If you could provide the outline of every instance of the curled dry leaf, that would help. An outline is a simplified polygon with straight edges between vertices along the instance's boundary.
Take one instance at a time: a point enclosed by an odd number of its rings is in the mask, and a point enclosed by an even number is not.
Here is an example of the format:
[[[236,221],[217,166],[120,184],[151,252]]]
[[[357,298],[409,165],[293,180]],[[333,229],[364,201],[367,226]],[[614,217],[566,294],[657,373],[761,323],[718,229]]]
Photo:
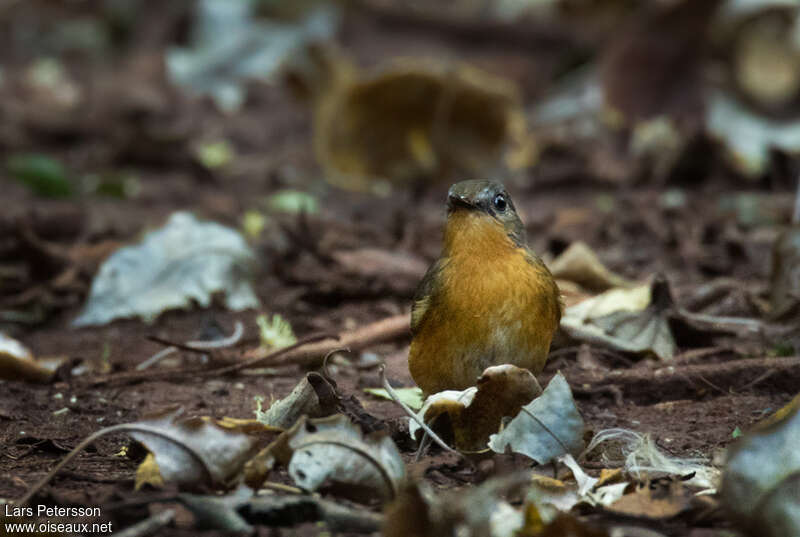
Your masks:
[[[583,447],[584,422],[579,413],[568,384],[563,375],[559,372],[553,378],[540,396],[522,408],[519,413],[501,432],[490,437],[489,448],[498,453],[504,453],[508,450],[526,455],[540,464],[545,464],[564,454],[579,454]]]
[[[598,344],[622,351],[643,354],[652,354],[664,360],[674,357],[678,349],[669,324],[669,316],[672,312],[672,301],[667,281],[657,277],[652,284],[639,286],[629,289],[616,288],[567,308],[561,320],[561,328],[571,337],[579,341]]]
[[[314,491],[327,484],[344,485],[343,492],[359,496],[365,492],[373,497],[377,494],[386,499],[394,497],[405,474],[405,467],[399,452],[390,437],[380,431],[366,435],[343,414],[319,419],[309,419],[302,417],[293,427],[282,434],[248,463],[246,469],[246,481],[253,488],[259,487],[277,462],[288,466],[288,472],[298,486],[306,490]]]
[[[175,483],[183,487],[197,487],[203,485],[219,488],[228,486],[241,474],[244,464],[276,433],[276,429],[262,424],[254,420],[237,420],[226,418],[216,420],[206,417],[180,418],[180,411],[127,425],[129,434],[147,448],[154,457],[150,460],[146,459],[142,464],[146,469],[140,468],[141,475],[153,475],[157,472],[165,482]]]
[[[259,422],[275,427],[288,428],[295,424],[301,416],[305,415],[313,418],[327,416],[335,412],[336,408],[332,388],[322,376],[316,373],[309,373],[299,382],[288,396],[273,402],[266,411],[261,411],[259,401],[259,407],[256,411],[256,415]]]
[[[487,368],[478,380],[476,386],[463,391],[446,391],[430,396],[417,416],[427,423],[432,423],[441,415],[448,415],[456,449],[466,452],[486,450],[489,436],[501,430],[503,417],[514,418],[519,413],[521,408],[543,392],[532,373],[526,369],[507,364]],[[420,428],[414,420],[409,420],[409,433],[415,438]]]
[[[755,534],[775,537],[800,534],[800,429],[800,394],[792,401],[729,448],[728,456],[723,476],[722,491],[723,500],[729,511],[752,530]]]
[[[304,71],[298,69],[297,76],[303,92],[312,96],[314,105],[314,144],[317,157],[326,171],[326,179],[341,187],[358,190],[370,189],[375,179],[400,183],[445,178],[457,172],[478,174],[502,164],[504,154],[525,143],[523,115],[517,89],[511,82],[466,65],[412,59],[396,61],[373,74],[360,74],[343,55],[329,49],[310,49]]]
[[[570,281],[578,284],[585,289],[594,292],[601,292],[616,287],[628,288],[634,286],[633,282],[613,273],[604,266],[594,251],[585,243],[577,240],[548,265],[551,272],[555,278]]]
[[[225,292],[225,306],[235,311],[258,306],[258,301],[250,283],[255,262],[255,256],[244,239],[237,231],[212,222],[200,222],[191,213],[177,212],[172,215],[164,227],[147,234],[139,245],[123,247],[110,256],[103,264],[93,282],[88,300],[80,316],[73,321],[74,326],[102,325],[118,318],[139,317],[150,323],[165,310],[188,307],[194,302],[208,306],[214,293]]]
[[[0,379],[39,382],[49,382],[53,377],[57,369],[64,360],[60,358],[45,360],[36,360],[28,348],[18,341],[0,332]]]

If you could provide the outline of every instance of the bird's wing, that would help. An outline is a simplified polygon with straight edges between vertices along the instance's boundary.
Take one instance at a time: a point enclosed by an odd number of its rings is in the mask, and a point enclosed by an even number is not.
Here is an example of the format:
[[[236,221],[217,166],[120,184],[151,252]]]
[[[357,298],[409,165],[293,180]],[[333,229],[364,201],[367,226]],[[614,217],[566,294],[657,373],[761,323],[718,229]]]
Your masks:
[[[411,313],[411,329],[412,335],[416,334],[424,319],[432,302],[435,298],[439,291],[441,272],[445,262],[442,258],[431,265],[419,284],[414,295]]]

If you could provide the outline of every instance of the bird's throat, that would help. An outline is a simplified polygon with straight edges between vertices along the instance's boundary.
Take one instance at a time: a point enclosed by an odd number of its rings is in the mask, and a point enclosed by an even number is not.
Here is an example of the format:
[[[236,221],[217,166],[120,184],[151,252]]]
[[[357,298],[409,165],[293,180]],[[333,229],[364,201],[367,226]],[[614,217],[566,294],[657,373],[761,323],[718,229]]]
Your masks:
[[[513,252],[517,248],[507,233],[502,224],[494,218],[480,211],[465,209],[457,209],[449,214],[445,228],[443,246],[443,254],[448,258],[466,256],[472,259],[488,259]]]

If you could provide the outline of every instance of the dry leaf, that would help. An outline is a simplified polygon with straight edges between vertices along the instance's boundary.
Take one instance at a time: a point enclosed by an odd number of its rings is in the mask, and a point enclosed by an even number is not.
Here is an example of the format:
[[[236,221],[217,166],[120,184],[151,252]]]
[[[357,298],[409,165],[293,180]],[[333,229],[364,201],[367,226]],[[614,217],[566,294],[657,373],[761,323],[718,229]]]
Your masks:
[[[402,183],[446,178],[455,172],[470,174],[482,173],[501,165],[504,153],[516,141],[525,139],[518,127],[524,124],[517,90],[513,83],[466,65],[457,65],[417,59],[398,60],[374,74],[360,76],[346,59],[330,50],[309,50],[313,57],[308,61],[316,66],[299,75],[314,98],[314,144],[317,157],[326,171],[326,179],[341,187],[359,190],[369,190],[376,179]]]
[[[540,464],[545,464],[562,455],[570,453],[577,455],[583,448],[584,423],[579,413],[568,384],[563,375],[559,372],[553,378],[540,396],[522,408],[518,415],[499,433],[490,436],[489,447],[497,453],[504,453],[508,450],[526,455]]]
[[[259,422],[276,427],[288,428],[294,425],[301,416],[305,415],[313,418],[329,415],[335,410],[330,408],[323,408],[315,386],[319,381],[326,382],[318,373],[309,373],[300,381],[286,397],[273,402],[266,411],[261,411],[259,401],[259,407],[256,411],[256,415]]]
[[[731,513],[750,528],[756,534],[771,537],[800,535],[800,448],[800,394],[788,404],[749,433],[742,437],[730,448],[723,477],[722,492],[723,501]]]
[[[405,474],[404,463],[393,441],[383,431],[365,435],[344,414],[317,419],[301,418],[293,427],[282,434],[248,463],[246,470],[246,482],[253,488],[258,488],[276,463],[287,465],[289,474],[298,486],[306,490],[314,491],[326,484],[343,485],[342,491],[357,496],[366,493],[373,497],[377,494],[384,498],[393,498]]]
[[[447,535],[457,535],[461,537],[514,537],[516,531],[524,525],[524,515],[516,510],[500,496],[510,488],[519,488],[528,478],[524,474],[510,477],[490,479],[479,486],[455,492],[445,493],[434,492],[426,483],[410,484],[402,489],[396,500],[386,507],[383,531],[384,537],[439,537]]]
[[[791,154],[797,154],[800,150],[800,124],[796,122],[787,122],[761,115],[747,108],[730,95],[717,90],[711,96],[705,120],[707,129],[710,134],[724,143],[730,160],[737,170],[746,176],[757,177],[765,172],[770,161],[770,153],[775,147]]]
[[[537,515],[542,522],[552,522],[560,513],[570,511],[576,504],[583,503],[594,506],[606,506],[616,502],[623,494],[629,483],[618,483],[610,485],[601,485],[600,480],[589,476],[574,459],[570,453],[562,456],[557,460],[569,468],[575,481],[566,483],[560,480],[540,475],[534,473],[526,498],[526,504],[535,508]]]
[[[663,360],[670,359],[677,353],[677,347],[669,323],[669,316],[672,312],[672,301],[668,285],[665,280],[658,278],[650,285],[640,286],[629,289],[613,289],[602,294],[567,308],[561,320],[561,328],[572,338],[583,342],[600,344],[621,351],[644,354],[653,354]]]
[[[154,457],[154,461],[145,460],[142,464],[156,467],[141,469],[142,475],[152,475],[157,471],[165,482],[175,483],[183,487],[197,487],[201,485],[216,487],[228,487],[241,473],[244,465],[265,442],[265,438],[276,430],[252,420],[245,420],[241,423],[226,421],[218,422],[208,417],[180,418],[181,411],[177,411],[153,418],[126,425],[126,431],[135,439],[145,445]]]
[[[99,438],[112,433],[125,432],[146,446],[153,456],[143,462],[144,467],[141,471],[141,479],[153,479],[157,472],[165,482],[174,482],[181,486],[194,487],[210,486],[220,488],[230,486],[241,474],[245,463],[277,430],[253,420],[224,419],[217,421],[207,417],[179,419],[183,410],[179,408],[142,421],[115,425],[98,430],[84,439],[73,449],[44,477],[29,489],[19,501],[19,505],[25,505],[67,464],[81,451]]]
[[[682,482],[670,479],[668,485],[647,483],[637,487],[635,491],[622,497],[610,505],[605,507],[606,511],[628,516],[655,519],[665,519],[673,517],[689,508],[691,494],[686,489]]]
[[[196,302],[203,306],[210,305],[213,293],[225,292],[225,305],[232,310],[241,310],[258,306],[258,300],[250,284],[255,260],[255,256],[244,239],[237,231],[212,222],[201,222],[190,213],[176,212],[161,229],[148,233],[140,244],[119,249],[104,262],[93,282],[88,300],[80,316],[73,321],[74,326],[102,325],[118,318],[139,317],[149,323],[165,310],[187,307]]]
[[[455,391],[440,392],[429,397],[418,415],[425,423],[433,423],[440,415],[447,414],[457,449],[466,452],[485,450],[490,436],[501,429],[503,418],[514,418],[522,407],[541,394],[542,390],[532,373],[526,369],[507,364],[487,368],[478,380],[477,385],[461,392]],[[412,419],[409,424],[409,431],[414,438],[420,428]]]
[[[64,358],[56,358],[49,360],[36,360],[30,351],[20,342],[0,332],[0,379],[19,381],[26,381],[46,383],[52,379],[57,369],[63,362]]]
[[[577,241],[572,244],[547,266],[555,278],[575,282],[589,291],[600,292],[616,287],[632,287],[634,283],[609,271],[602,263],[593,250],[585,242]]]

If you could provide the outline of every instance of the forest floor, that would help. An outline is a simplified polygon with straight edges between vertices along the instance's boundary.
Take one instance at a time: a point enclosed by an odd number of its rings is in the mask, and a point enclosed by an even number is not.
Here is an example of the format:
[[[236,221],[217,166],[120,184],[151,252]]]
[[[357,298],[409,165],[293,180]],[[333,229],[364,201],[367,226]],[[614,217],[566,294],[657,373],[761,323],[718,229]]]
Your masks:
[[[85,300],[91,278],[106,254],[162,224],[173,211],[184,210],[238,229],[244,213],[279,187],[308,191],[319,199],[320,209],[316,214],[280,216],[255,244],[261,264],[254,284],[264,313],[284,316],[299,337],[314,333],[339,333],[409,311],[414,289],[425,268],[440,253],[446,184],[431,184],[412,193],[400,191],[381,197],[340,191],[325,185],[312,155],[310,113],[278,85],[252,84],[243,111],[228,116],[210,105],[166,91],[153,66],[158,55],[134,49],[111,70],[78,62],[66,65],[102,88],[99,116],[78,125],[34,114],[37,103],[18,96],[0,132],[5,154],[34,150],[58,156],[74,170],[90,171],[102,164],[135,171],[141,190],[136,196],[46,200],[4,177],[0,238],[13,245],[28,271],[13,305],[6,300],[2,309],[44,312],[42,321],[2,324],[8,333],[26,344],[36,357],[67,356],[69,365],[49,385],[0,380],[0,498],[17,499],[82,439],[103,426],[129,422],[179,404],[188,414],[253,418],[256,397],[284,398],[306,371],[300,366],[275,367],[257,375],[236,373],[216,378],[180,375],[153,380],[115,379],[164,347],[148,337],[181,342],[205,337],[216,330],[229,335],[238,320],[246,327],[239,351],[259,346],[255,311],[231,312],[220,306],[164,313],[151,325],[130,319],[88,329],[70,327]],[[695,312],[745,318],[759,318],[758,301],[768,290],[772,245],[792,206],[791,180],[777,174],[758,182],[745,182],[712,165],[702,176],[673,177],[660,181],[604,181],[568,153],[548,155],[535,170],[507,181],[533,250],[550,260],[578,239],[587,243],[613,272],[639,282],[660,273],[669,281],[676,303]],[[759,333],[744,337],[699,334],[668,364],[588,347],[556,345],[540,380],[543,386],[559,370],[570,382],[589,431],[620,427],[651,435],[659,449],[674,456],[712,459],[733,441],[734,430],[744,430],[786,404],[800,387],[800,368],[774,370],[766,359],[781,353]],[[529,100],[536,95],[536,73],[543,63],[527,50],[470,44],[460,39],[358,17],[349,20],[344,42],[364,66],[393,55],[436,54],[465,59],[515,78]],[[131,440],[113,435],[99,440],[55,477],[42,497],[63,505],[118,506],[102,514],[120,528],[140,518],[141,508],[119,506],[154,491],[133,492],[134,472],[144,453],[118,454]],[[437,449],[416,462],[401,409],[362,390],[380,385],[378,372],[360,352],[332,359],[329,370],[341,394],[357,396],[366,411],[391,429],[411,473],[444,490],[483,481],[482,472]],[[237,166],[224,172],[199,171],[184,140],[167,150],[146,133],[163,127],[228,141],[236,148]],[[671,535],[719,535],[736,530],[724,517],[696,518],[688,515],[659,520],[630,522]],[[394,386],[414,386],[406,364],[410,334],[367,349],[387,365],[387,377]],[[386,253],[405,262],[390,266],[378,256],[351,263],[336,262],[338,253],[364,249]],[[741,194],[758,200],[756,222],[739,216],[735,202]],[[181,352],[157,370],[180,366],[201,367],[197,353]],[[309,524],[292,530],[274,530],[269,535],[318,535],[319,527]],[[197,535],[186,513],[169,534]],[[617,381],[611,372],[623,370],[641,375],[634,381]],[[131,95],[131,79],[156,97]],[[127,114],[114,103],[144,106],[144,112]],[[88,372],[72,378],[69,367],[88,364]],[[669,206],[665,196],[679,191],[682,203]],[[735,368],[748,359],[759,366]],[[587,515],[601,524],[604,516]]]

